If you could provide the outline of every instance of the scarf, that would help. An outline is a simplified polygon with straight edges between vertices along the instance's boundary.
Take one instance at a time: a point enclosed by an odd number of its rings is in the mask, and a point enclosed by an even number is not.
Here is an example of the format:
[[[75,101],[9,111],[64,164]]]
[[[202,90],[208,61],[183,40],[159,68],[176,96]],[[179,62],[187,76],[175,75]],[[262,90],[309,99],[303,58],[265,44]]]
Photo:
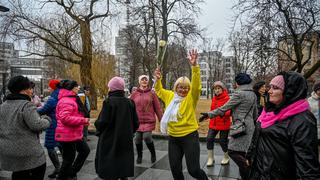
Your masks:
[[[177,116],[181,116],[178,111],[181,103],[185,98],[180,96],[175,93],[173,99],[168,106],[165,111],[161,120],[160,125],[160,129],[163,134],[167,134],[167,127],[168,123],[172,121],[173,122],[178,122]]]
[[[309,106],[308,100],[302,99],[295,102],[281,110],[278,114],[274,114],[274,112],[273,111],[269,112],[266,112],[264,108],[263,110],[257,121],[261,122],[261,128],[267,128],[270,126],[271,126],[277,122],[277,121],[280,122],[283,120],[288,118],[289,117],[305,111],[308,110]]]

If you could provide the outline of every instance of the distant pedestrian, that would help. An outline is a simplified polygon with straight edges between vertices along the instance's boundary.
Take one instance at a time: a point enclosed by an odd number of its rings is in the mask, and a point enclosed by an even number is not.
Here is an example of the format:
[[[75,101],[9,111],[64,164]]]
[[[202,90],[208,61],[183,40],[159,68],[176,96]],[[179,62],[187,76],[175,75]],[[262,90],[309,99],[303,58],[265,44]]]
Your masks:
[[[11,94],[8,94],[5,102],[0,105],[0,155],[1,169],[9,171],[13,171],[12,176],[12,180],[43,180],[46,169],[46,160],[45,153],[40,143],[39,134],[44,130],[49,127],[51,121],[48,116],[41,116],[37,113],[36,106],[31,101],[33,91],[31,83],[27,77],[19,76],[15,76],[9,80],[8,87]]]
[[[167,90],[162,87],[161,76],[161,71],[157,68],[155,71],[155,76],[156,80],[155,85],[155,91],[159,98],[165,103],[166,109],[161,120],[161,133],[169,133],[169,141],[168,150],[170,167],[174,180],[183,180],[184,178],[182,166],[182,160],[184,155],[185,157],[186,163],[189,174],[194,178],[201,180],[207,180],[208,178],[205,172],[201,169],[199,159],[200,161],[200,150],[198,130],[198,122],[196,118],[195,109],[201,92],[200,71],[199,65],[197,64],[198,54],[196,50],[189,51],[190,56],[189,61],[192,67],[192,78],[191,82],[186,76],[181,77],[177,79],[174,85],[173,91]]]
[[[88,113],[88,118],[90,118],[91,108],[90,92],[90,88],[89,86],[85,86],[83,87],[85,99],[84,104],[86,109]],[[84,137],[84,139],[88,141],[90,141],[90,139],[88,139],[88,126],[85,126],[84,129],[84,133],[83,131]]]
[[[313,113],[317,120],[318,132],[318,137],[320,137],[320,81],[318,82],[316,82],[313,87],[313,92],[311,93],[311,97],[308,98],[308,101],[310,105],[310,111]]]
[[[72,80],[63,80],[60,84],[61,89],[60,89],[58,97],[58,103],[56,108],[57,126],[55,134],[55,140],[59,142],[62,148],[62,156],[63,160],[57,180],[65,180],[69,178],[76,179],[78,173],[84,164],[86,159],[90,152],[87,142],[83,140],[83,128],[89,124],[88,112],[87,111],[80,99],[77,95],[80,88],[77,82]]]
[[[254,84],[253,89],[257,97],[257,102],[258,116],[260,115],[263,109],[264,108],[267,101],[267,95],[266,86],[266,82],[264,81],[258,81],[258,82]]]
[[[209,128],[207,136],[207,141],[208,157],[207,166],[213,166],[214,162],[215,162],[214,157],[214,144],[216,135],[219,133],[219,142],[222,149],[224,153],[224,156],[221,162],[222,165],[225,165],[229,163],[229,158],[227,150],[228,150],[228,136],[231,123],[231,111],[229,110],[222,116],[218,116],[211,119],[209,124]],[[215,96],[212,98],[211,109],[212,110],[214,110],[222,106],[229,101],[230,98],[227,90],[224,84],[220,81],[216,81],[213,85],[213,88]]]
[[[132,93],[130,97],[135,103],[140,125],[136,133],[135,139],[135,143],[137,152],[137,158],[136,163],[141,165],[142,159],[143,141],[145,142],[151,154],[151,161],[153,164],[156,160],[156,154],[154,145],[152,137],[152,132],[155,128],[156,122],[156,115],[159,121],[160,121],[162,117],[162,111],[159,100],[157,96],[153,90],[149,86],[149,77],[146,75],[140,75],[139,78],[139,87]]]
[[[96,152],[95,165],[96,172],[100,178],[107,180],[119,180],[117,179],[125,180],[129,177],[134,176],[134,160],[133,139],[133,135],[139,127],[138,117],[136,111],[135,103],[130,99],[126,98],[124,89],[125,85],[123,78],[119,77],[113,77],[108,83],[107,85],[109,89],[108,97],[104,100],[102,108],[98,118],[95,123],[97,130],[97,135],[99,138]]]
[[[305,78],[296,72],[289,71],[281,73],[272,79],[270,83],[271,87],[269,91],[269,102],[267,102],[266,107],[258,119],[256,126],[256,131],[252,145],[247,154],[247,158],[249,158],[252,165],[249,180],[269,180],[273,179],[286,180],[320,180],[320,175],[319,154],[317,140],[317,133],[316,120],[312,113],[308,110],[309,106],[307,99],[306,101],[308,87]]]
[[[35,107],[40,107],[42,105],[41,102],[41,98],[37,95],[36,95],[34,91],[35,87],[35,83],[31,81],[31,86],[33,90],[33,92],[31,102],[32,102],[37,106]]]
[[[50,125],[51,126],[46,129],[45,138],[45,142],[44,146],[47,148],[48,154],[49,157],[51,161],[55,168],[53,172],[47,176],[50,178],[56,178],[56,177],[60,171],[60,164],[57,152],[56,152],[55,148],[58,147],[58,143],[55,140],[55,130],[57,126],[56,113],[56,108],[58,101],[59,89],[60,91],[59,86],[60,80],[55,79],[51,79],[48,84],[49,88],[48,89],[51,93],[49,98],[43,106],[37,110],[40,115],[48,115],[51,119],[52,121]]]

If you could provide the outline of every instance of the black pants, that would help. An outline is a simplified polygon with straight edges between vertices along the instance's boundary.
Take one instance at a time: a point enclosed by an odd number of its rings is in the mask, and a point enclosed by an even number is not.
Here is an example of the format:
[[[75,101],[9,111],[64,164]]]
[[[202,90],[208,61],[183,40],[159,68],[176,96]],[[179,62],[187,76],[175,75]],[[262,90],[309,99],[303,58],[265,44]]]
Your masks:
[[[223,152],[227,152],[228,144],[228,138],[229,130],[216,130],[210,129],[208,130],[207,141],[207,149],[209,150],[213,150],[214,148],[214,144],[216,135],[220,132],[219,143],[223,151]]]
[[[241,180],[248,180],[250,168],[247,164],[246,161],[245,155],[246,153],[244,152],[228,150],[228,154],[233,161],[238,165],[241,178],[243,179]]]
[[[90,152],[90,151],[89,147],[85,140],[81,140],[83,141],[67,142],[60,142],[63,151],[62,156],[63,159],[60,171],[59,176],[62,179],[69,177],[74,177],[79,172],[83,165]],[[78,154],[76,157],[76,152],[78,152]]]
[[[184,180],[184,178],[182,170],[182,161],[184,154],[188,171],[193,178],[200,180],[208,180],[207,176],[204,171],[200,168],[200,161],[199,163],[200,155],[200,149],[198,132],[196,131],[183,137],[175,137],[169,136],[169,148],[168,152],[169,156],[169,161],[172,174],[174,179],[177,180]]]
[[[12,173],[12,180],[43,180],[44,178],[45,173],[46,169],[46,163],[44,163],[44,164],[38,167],[32,169],[20,171],[16,171]]]

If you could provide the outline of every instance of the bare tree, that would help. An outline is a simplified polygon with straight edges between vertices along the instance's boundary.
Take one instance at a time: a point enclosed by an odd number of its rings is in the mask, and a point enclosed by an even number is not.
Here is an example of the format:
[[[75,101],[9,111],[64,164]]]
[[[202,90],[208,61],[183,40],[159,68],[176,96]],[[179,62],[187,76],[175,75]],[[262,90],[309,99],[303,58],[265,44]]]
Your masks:
[[[237,20],[241,20],[245,19],[244,25],[249,25],[258,31],[261,30],[263,34],[269,37],[271,41],[266,41],[265,49],[269,49],[274,50],[279,56],[286,57],[285,60],[292,62],[293,65],[291,69],[301,73],[306,64],[311,60],[312,48],[317,45],[312,37],[312,33],[319,27],[320,9],[320,2],[317,0],[290,0],[286,1],[278,0],[262,0],[258,1],[250,0],[238,0],[238,2],[234,8],[239,10]],[[320,66],[320,62],[319,61],[303,74],[307,78],[311,76]]]
[[[223,55],[222,53],[225,47],[225,41],[223,38],[219,38],[215,40],[212,38],[205,38],[204,41],[202,49],[205,51],[202,54],[206,56],[208,60],[208,67],[209,73],[207,85],[207,91],[209,92],[209,88],[211,93],[211,98],[213,97],[213,93],[212,89],[211,89],[214,82],[219,80],[220,81],[224,81],[225,77],[225,70],[226,68],[224,62]],[[208,92],[207,94],[207,98],[209,98],[209,94]]]
[[[242,72],[247,72],[252,69],[253,66],[255,61],[254,62],[253,55],[253,41],[254,41],[250,36],[248,32],[244,30],[240,30],[242,31],[236,31],[231,33],[229,37],[230,47],[234,57],[233,67],[235,74]]]
[[[177,40],[182,43],[181,39],[197,37],[200,37],[202,30],[198,26],[195,21],[196,17],[200,11],[199,4],[203,2],[203,0],[162,0],[158,1],[152,0],[146,1],[136,1],[133,7],[134,7],[133,14],[136,18],[131,19],[137,24],[140,24],[141,32],[141,37],[140,41],[144,48],[144,62],[148,62],[146,67],[151,68],[155,67],[149,63],[156,64],[155,58],[149,58],[155,55],[158,50],[158,44],[159,40],[164,40],[168,43],[168,47],[172,45],[177,46]],[[163,74],[163,83],[166,84],[166,77],[169,72],[169,63],[168,58],[170,55],[166,53],[163,60],[161,66]]]
[[[81,82],[90,86],[93,98],[92,104],[95,109],[97,100],[96,95],[96,88],[93,80],[92,71],[93,45],[94,47],[93,36],[93,30],[91,26],[98,21],[102,22],[111,15],[110,6],[111,0],[102,1],[100,0],[80,1],[72,0],[55,0],[33,1],[7,0],[9,3],[12,10],[4,16],[1,26],[6,35],[13,37],[17,40],[22,40],[27,42],[28,47],[27,52],[31,55],[37,55],[45,57],[54,57],[71,63],[78,64],[80,67]],[[97,8],[100,6],[105,8]],[[30,7],[31,4],[33,8]]]

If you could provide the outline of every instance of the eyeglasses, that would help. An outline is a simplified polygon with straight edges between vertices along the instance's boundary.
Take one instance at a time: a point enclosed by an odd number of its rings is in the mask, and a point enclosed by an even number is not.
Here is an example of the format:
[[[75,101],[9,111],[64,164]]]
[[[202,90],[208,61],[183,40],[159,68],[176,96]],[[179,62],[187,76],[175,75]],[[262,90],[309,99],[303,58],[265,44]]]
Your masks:
[[[177,86],[177,89],[185,90],[189,90],[189,86]]]
[[[141,81],[148,81],[148,79],[146,78],[142,78]]]

